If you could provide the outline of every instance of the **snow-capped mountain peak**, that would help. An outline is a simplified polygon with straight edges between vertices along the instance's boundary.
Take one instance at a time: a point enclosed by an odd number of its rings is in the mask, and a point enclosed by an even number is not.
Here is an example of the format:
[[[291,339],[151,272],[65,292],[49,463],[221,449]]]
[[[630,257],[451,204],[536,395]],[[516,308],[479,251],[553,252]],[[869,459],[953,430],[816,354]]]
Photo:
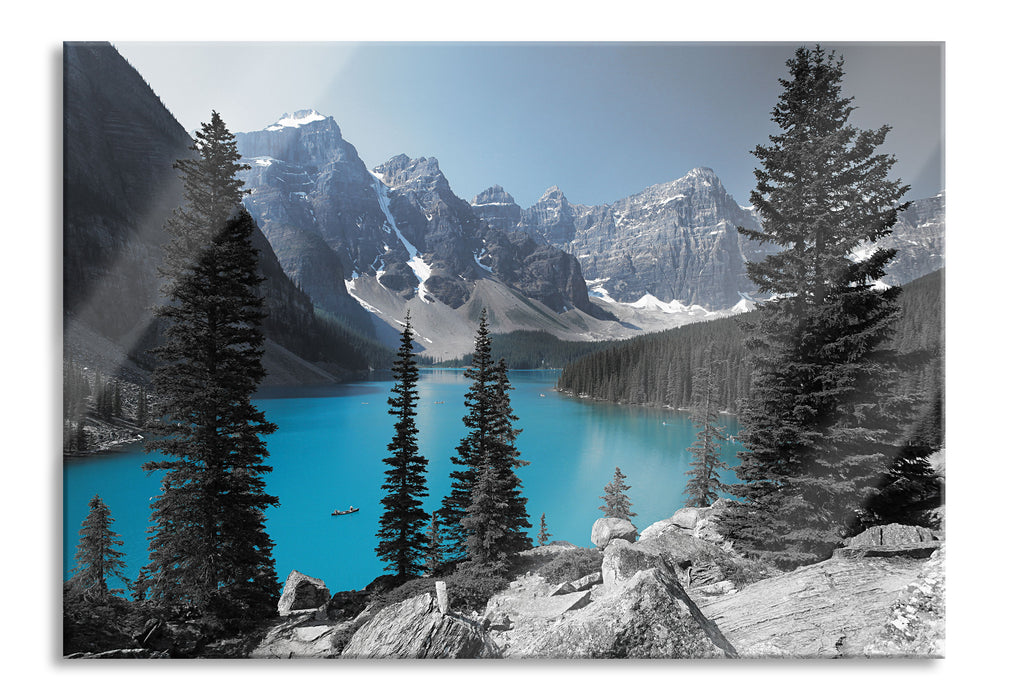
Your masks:
[[[265,131],[278,131],[287,128],[298,128],[307,124],[317,121],[325,120],[327,117],[313,109],[297,110],[292,113],[286,113],[275,123],[265,128]]]

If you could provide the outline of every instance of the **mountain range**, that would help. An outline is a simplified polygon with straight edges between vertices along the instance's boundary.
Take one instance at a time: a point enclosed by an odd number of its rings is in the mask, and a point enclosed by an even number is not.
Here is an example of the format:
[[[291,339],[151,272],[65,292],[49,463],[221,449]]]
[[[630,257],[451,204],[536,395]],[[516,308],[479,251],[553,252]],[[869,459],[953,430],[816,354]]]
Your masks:
[[[737,227],[759,228],[758,218],[732,200],[713,171],[703,167],[608,205],[572,204],[556,186],[525,210],[503,188],[495,184],[468,202],[455,195],[436,158],[399,155],[369,168],[332,118],[310,109],[289,113],[259,131],[236,134],[238,149],[247,165],[245,205],[259,224],[264,286],[274,328],[268,329],[275,355],[285,355],[286,379],[301,381],[290,368],[301,364],[338,374],[340,362],[319,348],[327,344],[318,319],[348,335],[393,346],[408,312],[417,333],[417,349],[437,361],[468,353],[479,313],[486,308],[493,332],[542,329],[563,340],[619,339],[751,309],[754,289],[745,274],[745,263],[768,253],[737,233]],[[64,304],[66,322],[129,350],[149,347],[158,333],[149,310],[157,300],[156,270],[164,237],[161,223],[181,201],[173,160],[189,156],[192,142],[140,75],[108,44],[68,44],[65,49]],[[901,283],[943,266],[944,212],[942,195],[915,203],[902,216],[889,242],[901,250],[887,283]],[[348,364],[361,367],[360,352]]]

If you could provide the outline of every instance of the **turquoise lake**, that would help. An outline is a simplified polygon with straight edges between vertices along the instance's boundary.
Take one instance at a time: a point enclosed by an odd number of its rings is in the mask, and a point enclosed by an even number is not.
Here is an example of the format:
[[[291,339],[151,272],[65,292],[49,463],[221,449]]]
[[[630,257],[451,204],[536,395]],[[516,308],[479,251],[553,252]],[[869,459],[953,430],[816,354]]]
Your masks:
[[[269,510],[267,529],[275,544],[274,555],[281,584],[293,568],[325,581],[331,591],[360,589],[385,571],[374,552],[386,464],[382,462],[394,425],[386,404],[392,380],[353,383],[323,388],[271,389],[263,392],[256,402],[279,429],[267,439],[273,473],[267,475],[267,491],[280,499],[280,506]],[[625,475],[638,530],[682,508],[694,429],[686,412],[627,407],[574,399],[553,390],[559,371],[511,371],[513,410],[519,419],[518,448],[529,465],[519,470],[531,525],[530,536],[535,542],[541,514],[545,513],[550,538],[588,547],[592,523],[602,515],[600,498],[617,465]],[[72,569],[75,549],[89,499],[97,493],[110,508],[132,580],[147,559],[147,533],[150,499],[158,493],[161,474],[146,474],[140,466],[150,458],[139,446],[115,453],[65,461],[63,472],[63,507],[64,575]],[[469,385],[461,370],[422,370],[417,420],[421,453],[429,459],[427,511],[436,510],[450,487],[451,457],[465,430],[463,397]],[[725,444],[722,457],[730,467],[738,463],[736,443]],[[729,435],[739,433],[734,416],[721,417]],[[352,515],[331,516],[333,509],[361,508]],[[722,481],[734,482],[731,470]]]

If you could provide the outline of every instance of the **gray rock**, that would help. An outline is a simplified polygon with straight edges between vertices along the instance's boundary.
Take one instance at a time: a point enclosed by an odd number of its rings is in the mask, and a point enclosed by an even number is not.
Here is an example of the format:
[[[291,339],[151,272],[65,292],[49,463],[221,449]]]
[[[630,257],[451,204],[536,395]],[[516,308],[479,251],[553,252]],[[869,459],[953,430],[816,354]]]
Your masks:
[[[554,619],[559,617],[565,613],[586,606],[591,600],[591,593],[586,591],[562,594],[528,599],[521,607],[514,610],[512,614],[516,617]]]
[[[673,516],[664,520],[656,522],[644,529],[640,534],[639,541],[644,541],[651,539],[660,535],[670,528],[678,527],[674,522]]]
[[[690,507],[685,507],[676,511],[670,519],[673,525],[688,530],[693,530],[702,516],[702,514],[707,514],[708,508]]]
[[[698,594],[704,596],[718,596],[736,592],[735,584],[727,580],[723,580],[711,584],[699,586],[691,590],[691,595]]]
[[[691,532],[673,526],[647,540],[640,541],[635,545],[645,552],[662,558],[669,563],[685,585],[713,583],[724,578],[721,567],[729,565],[734,557],[715,544],[695,537]]]
[[[604,549],[614,538],[633,542],[637,539],[637,530],[631,522],[620,518],[600,518],[594,522],[591,533],[591,541],[598,549]]]
[[[941,548],[942,543],[938,541],[924,542],[897,545],[868,545],[856,547],[845,547],[834,550],[832,557],[842,559],[855,559],[887,557],[907,557],[921,559],[929,557]]]
[[[924,565],[917,578],[909,584],[890,607],[888,616],[882,628],[866,647],[864,653],[871,657],[895,657],[940,658],[945,655],[945,556],[944,548],[936,551]]]
[[[662,561],[660,557],[626,541],[618,539],[614,541],[605,549],[601,573],[603,585],[609,587],[628,580],[640,571],[660,565]]]
[[[717,626],[743,657],[774,656],[831,658],[839,655],[860,656],[888,619],[892,604],[922,570],[924,561],[911,559],[866,559],[856,560],[832,559],[753,583],[733,594],[697,601],[704,615]]]
[[[717,522],[714,518],[706,517],[697,521],[692,533],[695,538],[709,542],[722,545],[726,548],[731,548],[731,544],[727,542],[719,530]]]
[[[580,591],[587,590],[597,585],[602,583],[602,574],[601,571],[591,573],[569,584],[574,591]]]
[[[388,607],[380,611],[356,632],[341,654],[341,658],[494,658],[500,656],[500,652],[482,625],[475,620],[455,613],[444,614],[439,611],[434,596],[427,593]]]
[[[562,582],[555,587],[549,594],[549,596],[556,596],[568,594],[575,592],[576,590],[570,582]]]
[[[308,576],[293,569],[287,578],[278,605],[278,612],[281,616],[302,613],[309,611],[315,613],[318,609],[323,608],[330,601],[330,592],[322,580]]]
[[[683,590],[672,573],[660,561],[656,567],[637,572],[628,580],[599,590],[603,591],[580,609],[570,610],[558,618],[526,624],[516,623],[515,627],[501,636],[507,643],[505,656],[520,658],[713,658],[735,656],[735,650],[714,625],[708,621]]]
[[[494,631],[504,631],[512,629],[514,624],[509,615],[501,612],[496,612],[485,618],[485,627]]]
[[[142,659],[169,658],[168,652],[141,648],[127,648],[121,649],[108,650],[100,652],[79,652],[67,655],[63,658],[70,659]]]
[[[895,524],[887,524],[880,526],[874,526],[849,539],[847,543],[848,547],[885,546],[894,546],[932,542],[936,539],[933,533],[926,528],[918,526]]]
[[[437,602],[439,611],[446,615],[450,611],[448,599],[447,586],[444,581],[436,581],[435,585]]]
[[[250,658],[335,658],[340,654],[337,646],[340,633],[352,627],[353,623],[349,622],[317,621],[306,615],[290,615],[283,621],[269,629],[253,651],[249,654]]]

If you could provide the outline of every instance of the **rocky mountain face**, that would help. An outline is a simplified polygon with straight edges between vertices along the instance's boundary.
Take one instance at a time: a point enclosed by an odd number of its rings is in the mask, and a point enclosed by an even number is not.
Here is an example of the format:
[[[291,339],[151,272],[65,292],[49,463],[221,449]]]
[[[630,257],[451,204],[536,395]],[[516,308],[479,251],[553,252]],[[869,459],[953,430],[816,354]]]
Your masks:
[[[473,297],[477,281],[488,279],[557,313],[576,308],[591,316],[606,317],[589,299],[577,261],[570,255],[519,231],[506,232],[478,218],[469,204],[455,195],[435,158],[412,159],[402,154],[370,170],[342,135],[336,121],[309,109],[289,114],[263,131],[237,134],[238,148],[252,169],[247,181],[252,190],[245,203],[265,232],[287,273],[307,291],[316,304],[338,315],[349,315],[349,298],[356,297],[364,308],[378,309],[389,291],[403,304],[416,300],[424,304],[440,304],[457,311]],[[375,325],[395,328],[397,323],[376,311],[371,318]]]
[[[755,291],[746,275],[745,264],[774,252],[774,247],[758,244],[737,232],[737,226],[758,231],[761,224],[750,208],[742,208],[729,196],[714,172],[707,168],[696,168],[675,181],[654,186],[612,204],[590,206],[570,203],[559,188],[552,187],[530,208],[522,210],[499,184],[482,192],[470,202],[475,212],[488,223],[507,231],[521,231],[577,256],[592,297],[644,307],[667,308],[672,303],[685,307],[699,306],[709,311],[730,308]],[[914,202],[899,218],[892,235],[855,255],[865,254],[879,246],[892,246],[900,251],[883,282],[901,285],[944,266],[944,201],[943,194]]]
[[[900,213],[891,235],[881,240],[877,246],[897,248],[898,254],[887,269],[887,274],[882,281],[890,285],[902,285],[944,267],[945,263],[945,198],[943,192],[932,197],[913,201],[906,211]]]
[[[702,306],[709,310],[730,308],[740,301],[740,292],[753,290],[745,273],[745,261],[761,254],[737,233],[737,226],[759,228],[759,221],[747,210],[740,208],[724,188],[712,170],[698,167],[679,180],[650,187],[642,192],[609,205],[585,206],[570,203],[558,187],[550,187],[533,207],[515,212],[510,196],[498,187],[487,190],[473,201],[475,211],[509,230],[518,230],[555,245],[577,257],[593,294],[625,303],[637,302],[648,295],[660,301]]]
[[[162,226],[171,212],[182,204],[182,190],[174,161],[192,156],[192,140],[142,78],[108,43],[69,43],[64,46],[64,344],[70,354],[90,362],[111,365],[106,370],[118,372],[127,357],[142,367],[149,361],[144,352],[157,342],[158,324],[150,309],[160,301],[158,268],[167,236]],[[304,360],[321,345],[310,298],[289,280],[262,232],[257,230],[252,243],[260,252],[260,273],[266,278],[260,290],[266,301],[267,366],[277,382],[333,381],[334,375]]]

